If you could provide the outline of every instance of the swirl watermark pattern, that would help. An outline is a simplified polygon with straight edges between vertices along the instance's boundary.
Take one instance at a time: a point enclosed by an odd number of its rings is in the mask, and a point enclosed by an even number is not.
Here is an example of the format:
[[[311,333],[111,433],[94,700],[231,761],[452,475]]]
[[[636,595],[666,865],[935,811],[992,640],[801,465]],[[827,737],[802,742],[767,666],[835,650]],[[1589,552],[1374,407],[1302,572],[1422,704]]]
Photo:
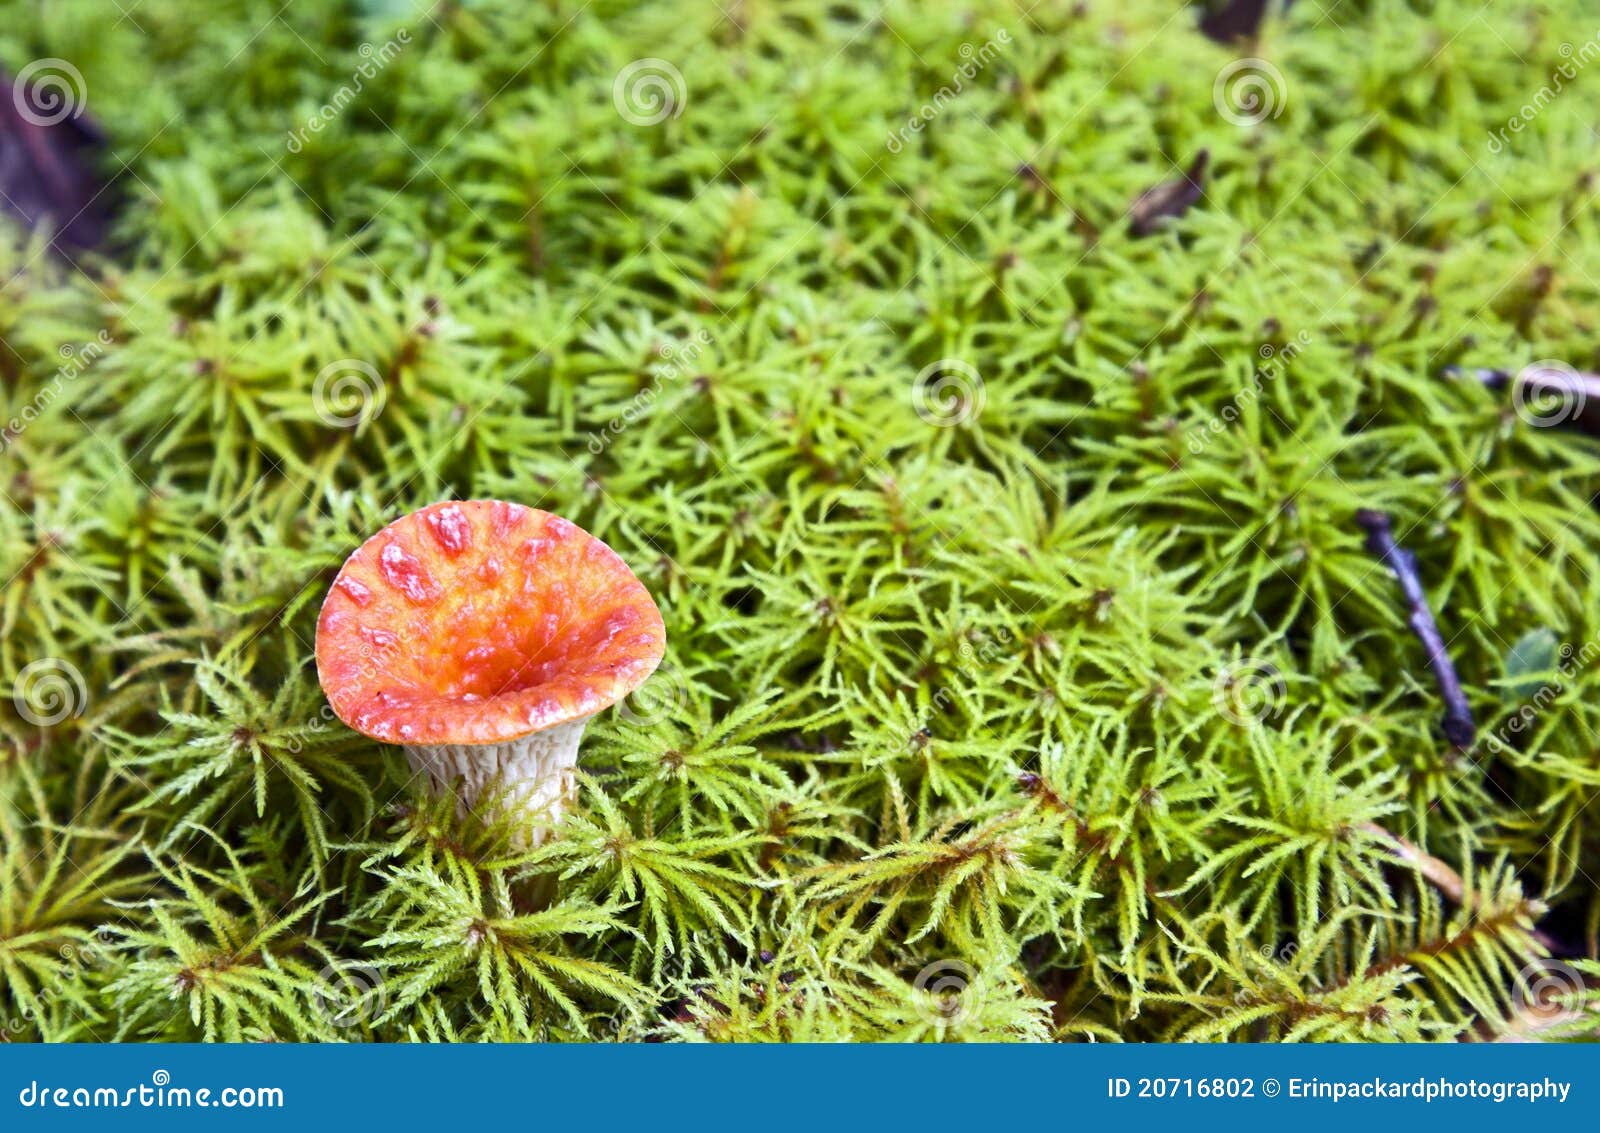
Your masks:
[[[1269,119],[1276,119],[1282,114],[1287,96],[1287,85],[1283,75],[1272,63],[1256,56],[1231,61],[1220,70],[1213,84],[1213,103],[1219,114],[1226,120],[1238,126],[1253,126]]]
[[[1583,976],[1575,967],[1554,959],[1543,959],[1524,967],[1517,975],[1513,991],[1513,1005],[1519,1015],[1541,1022],[1552,1022],[1579,1011],[1588,989]]]
[[[1519,372],[1513,384],[1512,401],[1517,416],[1532,427],[1542,428],[1563,425],[1583,412],[1588,394],[1584,380],[1572,366],[1559,360],[1541,360],[1531,364]]]
[[[387,995],[381,975],[375,967],[361,964],[330,964],[319,972],[311,996],[313,1010],[328,1023],[338,1029],[370,1023],[382,1016],[387,1004]]]
[[[1275,666],[1252,658],[1219,668],[1213,685],[1212,702],[1218,714],[1236,726],[1254,727],[1277,715],[1282,708],[1287,691],[1282,675]]]
[[[68,662],[58,658],[44,658],[30,663],[19,672],[13,685],[13,703],[19,715],[29,723],[43,727],[52,727],[71,717],[81,716],[88,705],[87,690],[81,672]]]
[[[687,101],[687,88],[682,73],[669,61],[658,58],[643,58],[627,64],[615,76],[612,87],[612,98],[615,109],[624,121],[637,126],[652,126],[681,116]]]
[[[91,969],[100,969],[111,962],[118,935],[108,926],[102,926],[91,936],[80,941],[70,941],[57,948],[57,954],[65,966],[63,973],[74,984],[84,979]],[[0,1043],[20,1041],[30,1032],[49,1003],[70,994],[64,991],[44,988],[34,1000],[12,1005],[16,1013],[8,1018],[0,1014]]]
[[[1291,941],[1281,945],[1270,943],[1259,946],[1258,953],[1263,960],[1285,964],[1292,962],[1299,952],[1300,948],[1297,942]]]
[[[650,728],[667,719],[689,700],[690,691],[687,678],[683,671],[669,661],[664,661],[646,681],[625,698],[617,702],[614,710],[617,721],[630,727]]]
[[[913,986],[919,994],[920,1006],[931,1023],[949,1026],[969,1015],[977,1005],[977,994],[974,988],[978,973],[971,965],[959,959],[940,959],[927,965],[919,971],[913,981]]]
[[[323,423],[331,427],[344,428],[359,426],[369,422],[381,413],[386,397],[385,383],[375,367],[361,360],[347,358],[330,363],[320,371],[313,382],[312,401],[314,412]]]
[[[958,358],[944,358],[924,367],[913,381],[911,396],[913,409],[924,422],[937,427],[955,427],[975,419],[981,414],[985,403],[985,386],[979,372],[972,364]]]
[[[81,71],[64,59],[51,57],[32,61],[20,69],[13,82],[13,103],[19,115],[34,126],[49,126],[82,116],[86,105],[87,87]]]

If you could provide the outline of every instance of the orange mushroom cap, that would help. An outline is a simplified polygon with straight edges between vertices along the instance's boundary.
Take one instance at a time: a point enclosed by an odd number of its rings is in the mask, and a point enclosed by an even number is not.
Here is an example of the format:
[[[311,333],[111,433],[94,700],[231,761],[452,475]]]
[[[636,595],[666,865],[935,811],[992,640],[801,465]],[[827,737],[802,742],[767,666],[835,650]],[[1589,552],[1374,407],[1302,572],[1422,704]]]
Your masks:
[[[664,656],[665,628],[659,611],[646,589],[612,548],[562,517],[501,500],[435,503],[390,524],[351,554],[332,585],[319,617],[315,652],[320,682],[339,718],[355,730],[384,742],[413,745],[501,743],[587,717],[624,698],[646,680]]]

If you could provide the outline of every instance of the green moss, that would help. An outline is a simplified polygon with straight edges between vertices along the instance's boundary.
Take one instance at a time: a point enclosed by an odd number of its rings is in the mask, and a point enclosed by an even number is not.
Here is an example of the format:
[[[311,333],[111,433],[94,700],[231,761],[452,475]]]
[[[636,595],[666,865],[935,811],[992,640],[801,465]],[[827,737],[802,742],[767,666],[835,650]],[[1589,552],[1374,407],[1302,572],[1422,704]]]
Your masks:
[[[19,236],[0,267],[1,415],[20,420],[0,456],[0,677],[18,696],[0,722],[0,1017],[10,1038],[1449,1039],[1473,1029],[1573,1030],[1565,1014],[1527,1009],[1531,983],[1577,990],[1596,953],[1600,690],[1600,448],[1576,431],[1535,426],[1491,392],[1438,371],[1554,358],[1598,369],[1593,104],[1584,72],[1553,100],[1538,95],[1598,34],[1580,2],[1295,4],[1254,49],[1281,75],[1266,119],[1241,126],[1218,110],[1213,83],[1236,55],[1196,35],[1188,10],[1145,0],[1041,4],[689,3],[221,4],[205,21],[164,0],[117,19],[100,3],[5,4],[0,57],[73,61],[124,174],[123,256],[77,276]],[[667,665],[635,705],[591,727],[581,808],[557,841],[529,854],[416,790],[398,754],[345,731],[325,708],[310,661],[317,605],[344,555],[383,523],[431,500],[505,496],[566,515],[612,543],[658,596],[671,634]],[[1357,508],[1385,508],[1419,567],[1485,738],[1462,754],[1438,735],[1439,699],[1391,575],[1362,548]],[[1129,235],[1127,205],[1210,150],[1205,199],[1154,236]],[[636,59],[667,60],[675,103],[619,112],[613,81]],[[1526,104],[1542,106],[1523,130],[1490,140]]]

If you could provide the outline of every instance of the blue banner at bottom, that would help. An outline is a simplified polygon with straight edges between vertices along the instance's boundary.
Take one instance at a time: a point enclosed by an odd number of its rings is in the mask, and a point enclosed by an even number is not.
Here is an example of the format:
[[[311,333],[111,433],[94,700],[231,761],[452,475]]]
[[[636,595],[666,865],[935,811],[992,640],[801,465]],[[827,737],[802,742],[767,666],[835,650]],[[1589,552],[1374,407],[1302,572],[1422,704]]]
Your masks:
[[[630,1046],[13,1046],[0,1047],[0,1129],[330,1128],[347,1121],[365,1127],[455,1131],[493,1121],[505,1128],[737,1129],[759,1131],[936,1126],[971,1120],[991,1129],[1021,1122],[1045,1132],[1091,1122],[1182,1122],[1201,1129],[1257,1120],[1348,1132],[1351,1122],[1392,1117],[1449,1121],[1453,1130],[1600,1115],[1600,1054],[1594,1046],[1070,1046],[1006,1047],[797,1046],[784,1047]]]

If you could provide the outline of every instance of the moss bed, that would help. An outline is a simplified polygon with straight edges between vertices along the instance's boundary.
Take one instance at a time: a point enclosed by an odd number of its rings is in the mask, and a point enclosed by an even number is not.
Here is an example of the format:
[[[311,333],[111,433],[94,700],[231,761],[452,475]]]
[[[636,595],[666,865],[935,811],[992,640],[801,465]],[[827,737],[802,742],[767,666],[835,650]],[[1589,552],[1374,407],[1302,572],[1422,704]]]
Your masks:
[[[1599,370],[1594,9],[1578,0],[1295,3],[1250,44],[1221,47],[1195,30],[1195,8],[1149,0],[873,4],[834,0],[266,3],[107,3],[3,3],[0,59],[70,61],[117,174],[116,241],[75,271],[17,227],[1,252],[0,579],[0,1025],[10,1040],[1402,1039],[1584,1034],[1600,924],[1600,581],[1600,448],[1581,431],[1449,367],[1517,370],[1542,358]],[[666,664],[640,695],[590,725],[578,812],[534,852],[419,790],[400,755],[340,726],[319,690],[311,652],[319,603],[345,555],[383,524],[432,500],[508,498],[564,515],[612,544],[658,599],[670,634]],[[1464,748],[1444,738],[1441,694],[1395,576],[1364,545],[1358,509],[1384,510],[1416,567],[1478,727]],[[1152,186],[1175,188],[1204,150],[1203,193],[1182,215],[1143,225]]]

